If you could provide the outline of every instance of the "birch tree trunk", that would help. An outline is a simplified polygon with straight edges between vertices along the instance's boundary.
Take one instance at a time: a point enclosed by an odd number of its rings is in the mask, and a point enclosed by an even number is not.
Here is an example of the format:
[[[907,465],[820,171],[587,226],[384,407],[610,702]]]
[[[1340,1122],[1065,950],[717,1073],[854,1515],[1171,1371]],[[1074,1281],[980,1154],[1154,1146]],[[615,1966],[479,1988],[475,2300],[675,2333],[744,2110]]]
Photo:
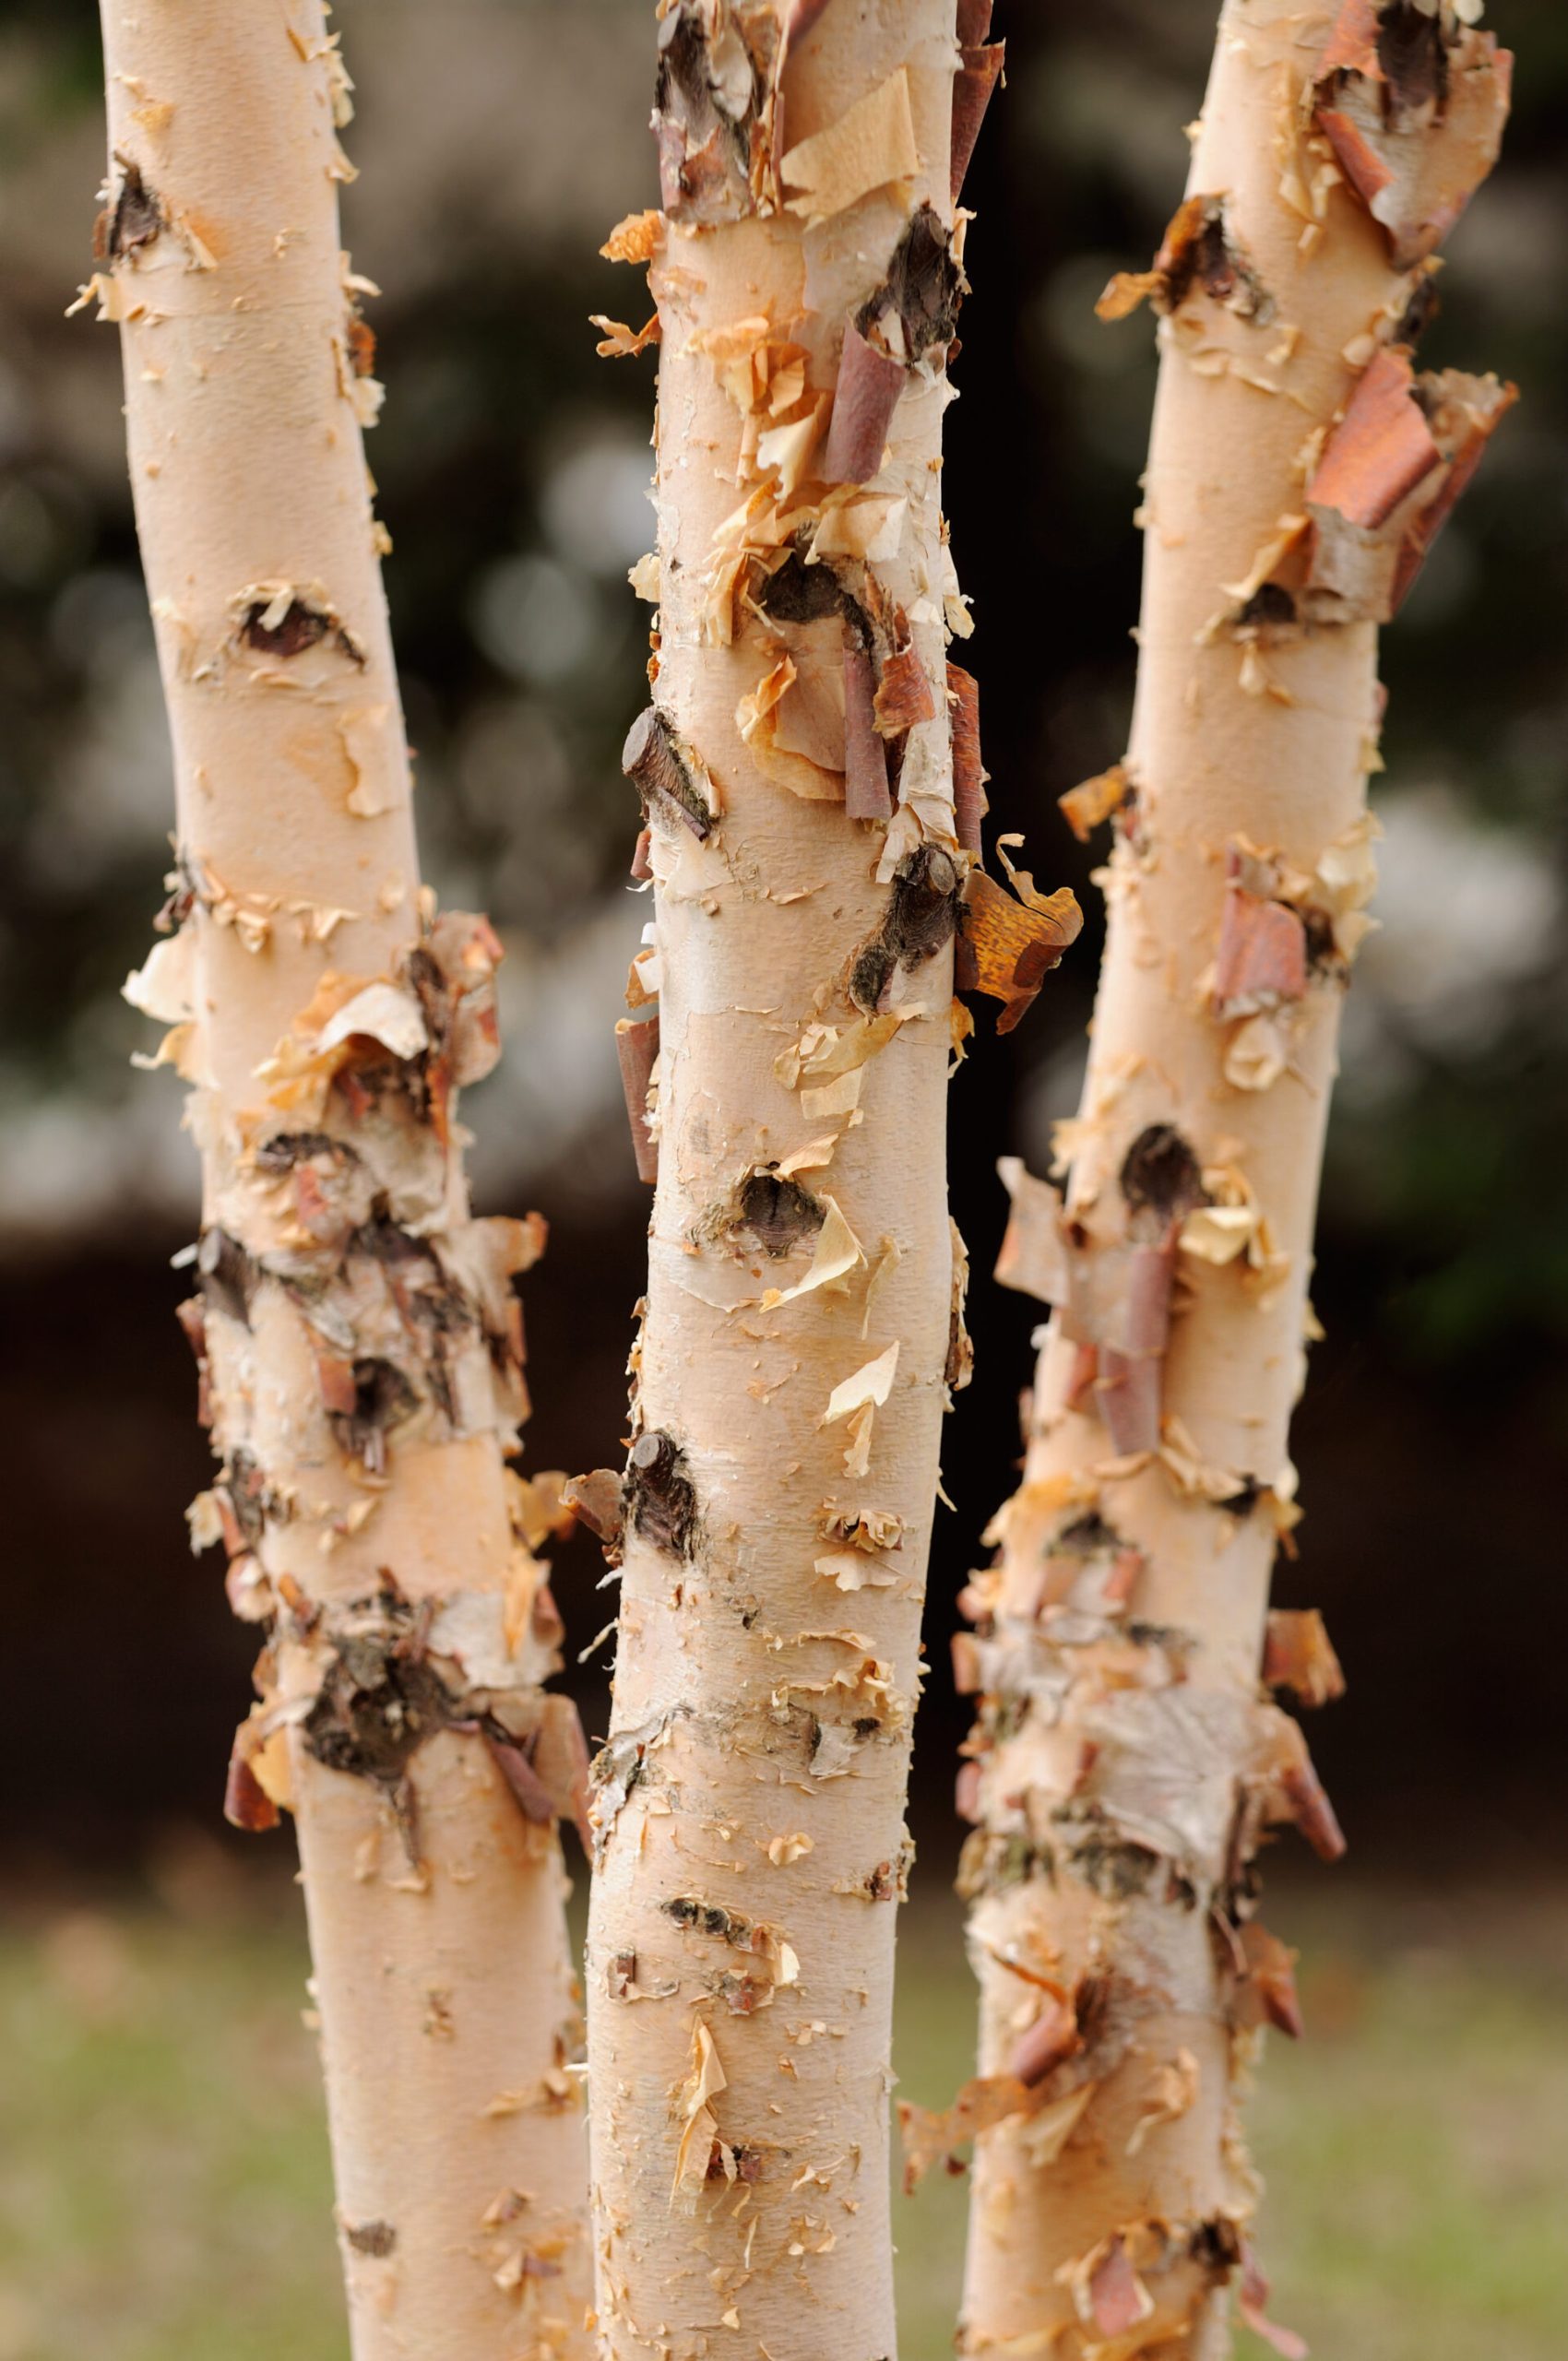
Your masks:
[[[409,769],[361,437],[380,395],[337,219],[349,84],[317,0],[104,0],[113,163],[93,289],[124,334],[131,476],[177,758],[179,851],[163,941],[127,991],[172,1027],[160,1052],[186,1076],[205,1179],[198,1298],[186,1310],[221,1475],[192,1508],[193,1542],[225,1541],[232,1605],[265,1629],[257,1708],[235,1742],[228,1809],[244,1826],[298,1817],[355,2355],[359,2361],[491,2361],[587,2354],[584,2121],[567,2066],[578,2041],[554,1815],[587,1761],[571,1707],[541,1694],[559,1630],[535,1544],[552,1522],[550,1499],[504,1468],[526,1400],[513,1277],[542,1242],[539,1223],[469,1218],[455,1100],[496,1054],[492,979],[500,948],[483,919],[437,915],[417,875]]]
[[[1013,1168],[1014,1216],[998,1275],[1053,1306],[1027,1422],[1025,1478],[990,1536],[1000,1549],[962,1601],[976,1629],[956,1644],[961,1684],[982,1699],[961,1783],[972,1956],[981,1988],[980,2076],[946,2118],[909,2120],[913,2169],[978,2133],[963,2337],[968,2353],[1208,2361],[1229,2349],[1229,2284],[1239,2278],[1241,2314],[1288,2355],[1301,2343],[1267,2323],[1246,2229],[1257,2195],[1235,2108],[1264,2023],[1300,2032],[1289,1952],[1256,1919],[1253,1853],[1265,1829],[1291,1820],[1326,1857],[1343,1844],[1295,1723],[1268,1698],[1273,1687],[1312,1704],[1338,1692],[1338,1667],[1315,1615],[1266,1613],[1271,1560],[1297,1518],[1286,1430],[1302,1374],[1311,1240],[1339,1013],[1376,875],[1364,790],[1381,721],[1375,643],[1514,389],[1455,374],[1417,374],[1408,349],[1431,306],[1431,253],[1497,153],[1512,62],[1448,7],[1227,0],[1188,192],[1151,273],[1112,283],[1101,310],[1115,317],[1146,295],[1160,314],[1161,370],[1145,505],[1146,556],[1135,716],[1126,764],[1063,800],[1079,831],[1116,809],[1108,943],[1084,1106],[1057,1141],[1066,1196]]]
[[[949,1237],[943,1145],[955,933],[968,860],[955,809],[945,634],[968,626],[945,549],[938,495],[944,362],[961,286],[952,184],[998,64],[971,9],[960,62],[953,0],[871,7],[681,0],[661,18],[657,113],[664,210],[622,224],[606,254],[651,264],[659,319],[640,335],[605,320],[610,352],[660,336],[658,552],[633,577],[658,604],[654,704],[631,731],[624,762],[644,802],[658,938],[638,964],[622,1046],[638,1123],[647,1080],[658,1173],[628,1470],[618,1498],[624,1579],[612,1736],[595,1768],[597,1856],[589,1934],[590,2117],[600,2336],[613,2356],[765,2353],[777,2361],[875,2361],[895,2352],[886,2179],[893,1928],[909,1857],[903,1812],[942,1409],[963,1370],[961,1264]],[[986,988],[1030,996],[1067,931],[1061,911],[1006,905],[1036,952],[1021,980],[976,919]],[[600,1522],[611,1523],[614,1478],[599,1478]],[[658,992],[658,1037],[635,1015]]]

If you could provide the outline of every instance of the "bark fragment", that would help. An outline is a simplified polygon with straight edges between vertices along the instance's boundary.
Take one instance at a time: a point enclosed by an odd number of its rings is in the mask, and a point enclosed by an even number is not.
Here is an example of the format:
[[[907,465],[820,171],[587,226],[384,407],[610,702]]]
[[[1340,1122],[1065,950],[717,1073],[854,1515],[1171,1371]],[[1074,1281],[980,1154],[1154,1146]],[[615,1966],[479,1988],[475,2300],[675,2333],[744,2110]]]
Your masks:
[[[623,770],[636,787],[646,812],[679,820],[701,841],[707,837],[714,825],[710,783],[705,780],[700,764],[681,743],[667,718],[655,705],[647,706],[633,724],[623,749]]]
[[[1416,374],[1406,351],[1382,351],[1371,362],[1329,437],[1305,495],[1313,529],[1306,577],[1307,612],[1323,620],[1392,620],[1411,587],[1432,541],[1479,464],[1486,443],[1517,397],[1517,387],[1455,371]]]
[[[1226,198],[1218,195],[1189,195],[1172,219],[1148,273],[1117,273],[1099,300],[1096,309],[1100,319],[1113,322],[1128,315],[1146,299],[1162,317],[1173,314],[1196,293],[1253,326],[1264,326],[1273,318],[1277,304],[1227,220]]]
[[[616,1045],[638,1180],[646,1184],[656,1184],[659,1172],[659,1145],[649,1128],[648,1101],[651,1080],[659,1048],[659,1022],[657,1005],[650,1016],[638,1021],[621,1019],[616,1024]]]
[[[1082,930],[1082,914],[1072,890],[1063,887],[1048,896],[1039,895],[1028,873],[1012,869],[1003,847],[1021,840],[1008,837],[998,844],[1016,896],[1010,895],[978,866],[968,871],[963,892],[958,989],[979,991],[1004,1003],[996,1022],[999,1035],[1014,1029],[1032,1004],[1047,977]]]
[[[1443,0],[1426,7],[1418,0],[1344,0],[1322,57],[1313,91],[1315,119],[1350,184],[1386,233],[1394,268],[1407,270],[1437,249],[1497,160],[1510,103],[1514,57],[1471,22],[1472,10]]]

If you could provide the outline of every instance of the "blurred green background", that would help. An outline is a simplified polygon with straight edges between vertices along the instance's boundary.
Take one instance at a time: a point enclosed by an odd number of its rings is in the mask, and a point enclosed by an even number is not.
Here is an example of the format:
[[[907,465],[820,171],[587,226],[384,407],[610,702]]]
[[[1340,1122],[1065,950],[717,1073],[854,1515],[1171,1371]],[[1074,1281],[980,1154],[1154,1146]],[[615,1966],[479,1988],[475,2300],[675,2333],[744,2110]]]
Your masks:
[[[1568,2351],[1565,1580],[1559,1506],[1568,1469],[1568,14],[1556,0],[1496,0],[1489,19],[1519,53],[1516,113],[1502,170],[1454,236],[1425,359],[1512,375],[1525,393],[1388,643],[1382,918],[1350,995],[1313,1293],[1328,1331],[1296,1430],[1308,1517],[1280,1600],[1324,1607],[1352,1691],[1310,1734],[1354,1848],[1336,1880],[1288,1872],[1269,1918],[1305,1949],[1309,2046],[1268,2059],[1257,2132],[1281,2195],[1267,2222],[1280,2314],[1350,2361],[1536,2361]],[[298,2020],[303,1960],[283,1849],[228,1839],[216,1809],[254,1645],[185,1547],[181,1508],[206,1478],[169,1256],[193,1234],[196,1176],[172,1077],[129,1070],[147,1028],[117,997],[160,902],[172,810],[168,746],[125,486],[116,339],[64,307],[84,276],[103,150],[97,18],[88,0],[0,4],[0,1353],[6,1618],[0,1701],[0,2361],[171,2361],[276,2352],[342,2361],[313,2055]],[[336,17],[360,91],[345,240],[386,296],[373,307],[389,402],[373,442],[429,872],[445,903],[489,908],[505,938],[505,1064],[469,1105],[481,1208],[545,1211],[554,1241],[528,1287],[536,1465],[588,1466],[614,1458],[647,1207],[633,1177],[611,1033],[646,909],[625,888],[635,811],[616,754],[643,694],[644,616],[624,577],[647,545],[652,362],[599,362],[588,313],[636,311],[634,282],[595,256],[609,224],[653,199],[649,12],[639,0],[343,0]],[[1098,326],[1092,300],[1112,269],[1143,262],[1179,196],[1212,31],[1212,0],[998,0],[1011,65],[965,195],[977,210],[945,489],[961,577],[973,600],[995,828],[1023,827],[1037,874],[1080,889],[1091,929],[1017,1037],[983,1039],[955,1084],[955,1205],[982,1271],[1004,1222],[994,1157],[1018,1146],[1042,1169],[1051,1122],[1075,1102],[1098,948],[1098,901],[1053,798],[1123,750],[1140,550],[1132,522],[1154,375],[1147,326]],[[951,1877],[950,1765],[965,1718],[945,1680],[950,1604],[1010,1475],[1032,1309],[980,1285],[972,1309],[980,1374],[950,1423],[914,1816],[923,1860],[904,1939],[904,2086],[934,2104],[963,2076],[968,2014]],[[928,2188],[906,2219],[910,2361],[947,2349],[963,2188]],[[574,1652],[600,1624],[597,1554],[579,1541],[556,1570]],[[602,1671],[578,1675],[588,1729],[603,1729]]]

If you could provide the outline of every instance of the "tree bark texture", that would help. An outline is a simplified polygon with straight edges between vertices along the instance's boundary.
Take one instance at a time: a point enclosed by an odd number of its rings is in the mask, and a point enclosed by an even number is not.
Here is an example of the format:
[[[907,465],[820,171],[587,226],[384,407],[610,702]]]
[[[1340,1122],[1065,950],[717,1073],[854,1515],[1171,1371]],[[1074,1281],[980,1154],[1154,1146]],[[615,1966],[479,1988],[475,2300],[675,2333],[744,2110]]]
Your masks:
[[[981,1989],[980,2073],[947,2116],[908,2120],[912,2171],[977,2137],[963,2343],[969,2354],[1207,2361],[1228,2350],[1229,2299],[1287,2355],[1300,2341],[1267,2324],[1247,2232],[1257,2192],[1236,2114],[1262,2024],[1300,2032],[1289,1952],[1257,1920],[1254,1852],[1266,1829],[1292,1821],[1325,1857],[1343,1845],[1301,1734],[1271,1692],[1311,1703],[1338,1693],[1338,1667],[1314,1614],[1267,1614],[1271,1561],[1297,1519],[1287,1423],[1303,1376],[1313,1226],[1339,1014],[1376,877],[1365,789],[1381,723],[1376,641],[1514,389],[1414,363],[1411,348],[1431,307],[1432,249],[1497,153],[1512,61],[1451,9],[1227,0],[1187,195],[1151,272],[1114,282],[1100,309],[1114,318],[1147,296],[1160,316],[1161,369],[1142,523],[1147,537],[1135,717],[1126,762],[1063,800],[1079,832],[1114,813],[1108,944],[1082,1111],[1058,1133],[1060,1191],[1012,1167],[1013,1218],[998,1275],[1052,1307],[1027,1419],[1024,1481],[995,1522],[996,1556],[961,1601],[974,1627],[956,1643],[961,1686],[981,1700],[960,1782],[972,1957]]]
[[[542,1242],[539,1223],[469,1217],[456,1094],[493,1062],[495,940],[484,920],[437,913],[417,873],[408,762],[361,436],[380,394],[337,218],[349,85],[319,0],[104,0],[112,164],[92,290],[124,335],[131,475],[176,753],[180,849],[162,942],[127,991],[172,1027],[160,1052],[186,1077],[205,1180],[198,1296],[185,1311],[221,1473],[192,1509],[193,1541],[226,1544],[232,1603],[265,1631],[257,1708],[236,1739],[228,1809],[249,1827],[297,1815],[356,2361],[505,2361],[587,2354],[586,2160],[556,1809],[580,1809],[587,1757],[571,1707],[542,1693],[560,1628],[536,1557],[560,1502],[504,1466],[527,1406],[513,1278]]]
[[[970,866],[981,797],[969,683],[945,662],[949,634],[967,629],[939,509],[941,425],[962,267],[952,177],[961,73],[990,88],[998,63],[971,8],[960,55],[954,0],[681,5],[661,12],[657,118],[664,208],[620,225],[605,253],[650,266],[658,318],[641,332],[603,320],[608,353],[660,338],[657,552],[633,576],[657,606],[653,703],[629,734],[624,759],[647,824],[635,874],[652,872],[656,922],[634,972],[621,1048],[634,1118],[658,1161],[645,1317],[634,1360],[633,1446],[624,1479],[591,1478],[624,1570],[612,1737],[594,1771],[597,1857],[588,1958],[600,2333],[614,2356],[764,2353],[777,2361],[875,2361],[895,2352],[886,2176],[893,1929],[909,1856],[903,1814],[942,1411],[965,1372],[961,1256],[949,1231],[943,1145],[957,932],[981,987],[1022,1008],[1076,915],[1020,884],[1016,901]],[[965,151],[978,125],[978,88],[961,118]]]

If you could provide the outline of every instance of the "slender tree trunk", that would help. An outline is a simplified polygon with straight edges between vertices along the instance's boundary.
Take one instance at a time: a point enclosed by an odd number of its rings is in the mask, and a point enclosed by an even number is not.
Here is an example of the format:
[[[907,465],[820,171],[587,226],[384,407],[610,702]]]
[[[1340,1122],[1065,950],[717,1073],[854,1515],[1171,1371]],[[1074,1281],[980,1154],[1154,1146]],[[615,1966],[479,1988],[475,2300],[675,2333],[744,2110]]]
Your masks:
[[[131,474],[176,752],[180,853],[163,943],[128,989],[137,1004],[174,1023],[162,1052],[187,1077],[205,1181],[199,1298],[186,1311],[222,1471],[192,1511],[194,1540],[224,1539],[235,1608],[266,1628],[257,1709],[237,1739],[228,1808],[245,1826],[297,1814],[357,2361],[587,2355],[584,2124],[567,2066],[578,2038],[554,1817],[583,1753],[570,1706],[541,1695],[558,1630],[535,1543],[552,1521],[549,1498],[503,1467],[526,1403],[512,1277],[538,1251],[539,1224],[469,1218],[454,1119],[457,1089],[493,1062],[495,941],[483,920],[436,913],[417,875],[408,763],[360,433],[378,396],[337,219],[348,85],[318,0],[104,0],[113,164],[94,291],[124,333]]]
[[[615,2356],[763,2352],[778,2361],[894,2354],[886,2182],[894,1917],[909,1857],[903,1815],[942,1409],[962,1370],[961,1261],[951,1246],[943,1147],[955,930],[968,862],[956,818],[944,639],[965,619],[945,552],[939,506],[940,432],[957,294],[951,166],[997,63],[972,24],[964,64],[978,87],[956,108],[955,0],[876,8],[683,0],[661,18],[658,119],[665,212],[622,224],[606,253],[651,264],[659,332],[659,552],[634,577],[658,603],[655,704],[632,730],[624,762],[645,804],[658,933],[631,999],[659,988],[659,1035],[622,1040],[636,1117],[650,1074],[657,1180],[630,1465],[620,1497],[624,1583],[612,1737],[596,1767],[597,1858],[589,1935],[590,2114],[601,2336]],[[1060,916],[1007,905],[1043,943],[1031,987],[1061,945]],[[612,352],[645,340],[606,321]]]
[[[1364,787],[1379,732],[1376,639],[1512,391],[1488,380],[1413,374],[1408,347],[1431,304],[1427,256],[1497,152],[1509,60],[1444,10],[1227,0],[1186,200],[1149,275],[1114,283],[1101,309],[1113,317],[1146,294],[1162,315],[1160,379],[1143,523],[1148,534],[1135,717],[1126,765],[1064,800],[1079,829],[1120,806],[1107,884],[1111,919],[1084,1107],[1058,1138],[1065,1196],[1014,1169],[1014,1217],[999,1275],[1054,1306],[1027,1421],[1024,1482],[996,1522],[997,1560],[969,1586],[959,1676],[982,1700],[961,1784],[972,1956],[981,1987],[980,2076],[946,2118],[909,2122],[914,2169],[978,2132],[963,2349],[980,2355],[1205,2357],[1227,2351],[1229,2283],[1255,2327],[1265,2292],[1246,2246],[1256,2191],[1235,2111],[1261,2023],[1300,2031],[1288,1952],[1255,1919],[1253,1851],[1265,1828],[1291,1820],[1330,1858],[1342,1843],[1294,1722],[1268,1699],[1273,1686],[1312,1703],[1337,1692],[1337,1667],[1315,1615],[1265,1615],[1271,1560],[1297,1516],[1286,1429],[1302,1373],[1314,1206],[1340,1005],[1375,878]]]

